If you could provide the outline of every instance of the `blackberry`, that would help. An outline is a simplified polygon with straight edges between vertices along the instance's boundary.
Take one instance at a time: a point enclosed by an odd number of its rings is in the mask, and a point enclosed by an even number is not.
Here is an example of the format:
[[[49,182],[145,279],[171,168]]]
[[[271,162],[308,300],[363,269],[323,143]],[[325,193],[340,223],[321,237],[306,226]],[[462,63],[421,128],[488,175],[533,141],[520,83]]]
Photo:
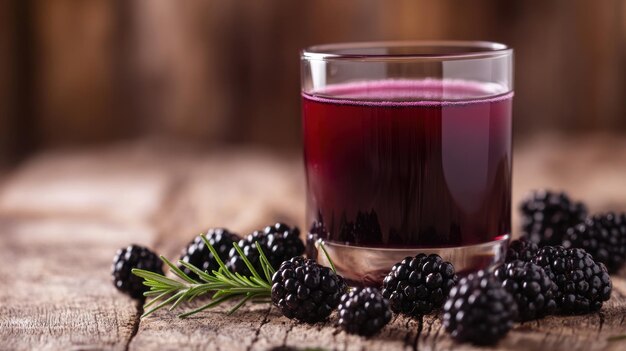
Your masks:
[[[587,208],[583,203],[572,201],[566,193],[562,192],[558,193],[544,190],[540,190],[531,193],[522,203],[521,207],[523,236],[527,238],[540,246],[553,245],[560,245],[566,230],[570,227],[583,221],[587,214]]]
[[[595,260],[604,263],[610,273],[618,271],[626,260],[626,214],[607,213],[593,216],[587,219],[582,223],[568,229],[563,240],[563,246],[567,248],[580,248],[584,249],[593,256]]]
[[[537,244],[531,241],[526,238],[522,238],[510,242],[506,255],[506,258],[505,262],[511,262],[516,260],[520,260],[526,262],[530,262],[539,248]]]
[[[514,298],[518,308],[518,321],[526,321],[535,319],[553,313],[556,309],[556,305],[555,296],[557,292],[557,285],[548,277],[543,268],[533,263],[516,260],[499,267],[495,272],[495,277],[502,281],[502,285]]]
[[[342,295],[339,307],[339,324],[346,332],[365,336],[369,336],[374,334],[381,330],[391,320],[392,314],[389,305],[389,301],[383,297],[377,289],[368,287],[366,288],[357,288]]]
[[[186,247],[181,254],[180,260],[193,265],[202,270],[210,273],[214,270],[218,270],[219,266],[213,255],[200,236],[196,236]],[[205,235],[208,241],[218,253],[220,260],[225,261],[228,259],[230,250],[233,248],[233,243],[238,240],[238,236],[229,232],[229,231],[220,227],[215,229],[209,229]],[[179,268],[193,279],[199,279],[197,275],[189,269],[182,265],[178,265]]]
[[[113,282],[117,289],[137,299],[144,299],[143,293],[149,290],[148,286],[143,285],[143,279],[131,273],[132,268],[138,268],[160,274],[163,274],[162,266],[163,264],[159,257],[147,248],[134,244],[118,250],[113,260],[112,270]]]
[[[562,313],[577,314],[587,313],[599,309],[604,301],[610,298],[612,284],[606,268],[602,263],[595,262],[592,256],[582,249],[566,249],[561,246],[548,246],[540,249],[532,261],[542,267],[550,278],[556,283],[558,290],[556,297],[557,306]]]
[[[276,223],[275,225],[266,227],[263,231],[256,231],[239,241],[238,245],[242,250],[245,256],[259,273],[263,272],[259,258],[259,254],[255,242],[259,243],[264,253],[267,257],[272,267],[276,268],[283,262],[292,258],[303,254],[305,249],[304,244],[300,238],[300,230],[296,227],[291,228],[283,223]],[[233,271],[247,276],[251,274],[245,263],[233,247],[230,251],[227,266]]]
[[[317,264],[314,260],[306,259],[302,257],[295,257],[283,262],[272,278],[271,298],[273,303],[281,311],[284,316],[309,323],[314,323],[326,319],[338,305],[341,297],[346,289],[346,285],[342,277],[334,273],[330,268]]]
[[[307,232],[305,248],[306,246],[306,257],[315,259],[314,258],[318,257],[318,251],[315,244],[320,238],[325,238],[328,236],[328,232],[324,223],[321,219],[319,220],[314,220],[310,227],[308,234]],[[321,213],[319,216],[321,217]]]
[[[427,255],[421,253],[413,257],[407,257],[395,265],[383,281],[382,295],[390,301],[391,308],[395,312],[416,316],[430,313],[433,309],[441,307],[450,290],[456,283],[458,279],[452,264],[448,262],[444,262],[440,256],[435,254]]]
[[[508,333],[517,317],[518,311],[513,297],[496,278],[483,271],[479,271],[460,280],[459,284],[451,289],[448,299],[444,306],[443,325],[455,340],[462,342],[469,342],[480,345],[493,344]]]

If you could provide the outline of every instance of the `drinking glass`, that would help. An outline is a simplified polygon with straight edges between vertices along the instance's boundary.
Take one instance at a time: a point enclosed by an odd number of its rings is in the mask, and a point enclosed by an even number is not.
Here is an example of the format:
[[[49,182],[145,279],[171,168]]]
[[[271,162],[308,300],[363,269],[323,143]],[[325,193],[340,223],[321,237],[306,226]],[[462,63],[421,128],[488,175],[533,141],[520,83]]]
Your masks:
[[[395,262],[421,252],[438,254],[455,265],[460,272],[489,267],[502,261],[511,229],[511,147],[513,80],[513,50],[505,45],[491,42],[438,41],[434,42],[376,42],[321,45],[307,48],[301,52],[301,88],[304,156],[307,186],[307,254],[328,265],[327,258],[316,249],[316,242],[323,242],[339,273],[351,282],[363,285],[378,285]]]

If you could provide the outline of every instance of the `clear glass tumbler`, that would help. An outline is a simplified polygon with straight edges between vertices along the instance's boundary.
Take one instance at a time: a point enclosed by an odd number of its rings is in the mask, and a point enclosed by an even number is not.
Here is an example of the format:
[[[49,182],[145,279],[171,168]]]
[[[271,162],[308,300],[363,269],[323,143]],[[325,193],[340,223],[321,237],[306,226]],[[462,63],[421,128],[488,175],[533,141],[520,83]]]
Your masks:
[[[502,261],[511,228],[511,148],[513,80],[513,50],[502,44],[486,42],[443,41],[439,42],[379,42],[321,45],[307,48],[301,52],[303,140],[307,187],[308,253],[323,263],[328,261],[315,248],[315,242],[322,239],[340,274],[354,283],[365,285],[379,284],[395,262],[420,252],[437,253],[454,264],[459,272],[489,267]]]

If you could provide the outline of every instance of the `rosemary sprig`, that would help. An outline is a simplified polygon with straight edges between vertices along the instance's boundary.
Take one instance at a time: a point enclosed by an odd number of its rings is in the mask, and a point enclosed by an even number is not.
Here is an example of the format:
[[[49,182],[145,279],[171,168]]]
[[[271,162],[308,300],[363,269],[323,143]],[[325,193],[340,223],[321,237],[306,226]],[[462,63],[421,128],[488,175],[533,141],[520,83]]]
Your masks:
[[[173,274],[183,281],[168,278],[163,275],[140,269],[133,269],[132,273],[144,279],[143,284],[151,288],[143,295],[154,298],[143,307],[148,310],[141,317],[145,317],[164,307],[170,305],[169,310],[177,308],[181,303],[191,301],[200,296],[212,293],[208,303],[193,310],[178,315],[183,318],[216,306],[228,300],[239,299],[237,303],[227,314],[233,313],[247,302],[267,301],[271,296],[271,278],[275,271],[258,243],[255,244],[259,252],[263,278],[245,256],[237,244],[233,245],[253,276],[247,277],[237,273],[233,273],[228,270],[216,251],[207,240],[205,236],[201,235],[202,239],[215,258],[219,266],[218,271],[206,272],[186,262],[180,261],[177,262],[198,275],[200,281],[193,279],[164,257],[160,256],[162,261],[169,266]]]
[[[320,239],[318,242],[318,246],[320,247],[324,254],[331,267],[332,271],[336,274],[336,268],[331,258],[324,245],[322,240]]]

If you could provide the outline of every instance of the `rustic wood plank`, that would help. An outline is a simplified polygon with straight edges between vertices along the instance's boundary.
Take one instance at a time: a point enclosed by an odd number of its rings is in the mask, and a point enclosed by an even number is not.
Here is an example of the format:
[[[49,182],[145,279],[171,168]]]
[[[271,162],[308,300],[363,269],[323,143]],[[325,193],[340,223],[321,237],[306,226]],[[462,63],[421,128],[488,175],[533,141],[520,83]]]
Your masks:
[[[150,145],[120,145],[106,150],[44,155],[32,160],[8,177],[0,193],[0,258],[12,264],[0,266],[0,281],[11,281],[11,288],[0,289],[0,349],[62,349],[71,348],[124,349],[128,345],[131,350],[156,349],[196,349],[263,350],[282,345],[344,350],[377,349],[400,350],[444,350],[454,348],[473,350],[477,348],[455,345],[443,331],[438,316],[426,316],[420,320],[398,317],[377,336],[369,339],[345,334],[334,327],[335,315],[327,322],[311,326],[291,321],[279,315],[277,310],[264,305],[247,306],[229,318],[222,313],[227,306],[181,321],[170,311],[161,311],[137,324],[137,309],[132,301],[114,290],[109,281],[109,266],[114,250],[133,241],[154,246],[169,257],[176,258],[187,241],[206,227],[225,226],[243,234],[277,220],[303,225],[304,192],[301,162],[298,158],[284,158],[257,151],[236,150],[210,154],[165,151]],[[626,142],[617,138],[566,139],[540,136],[531,143],[522,143],[516,150],[514,186],[515,203],[528,189],[546,186],[564,189],[589,202],[593,211],[626,209],[626,186],[621,175],[626,174]],[[625,341],[608,343],[607,337],[626,332],[626,276],[623,271],[621,277],[614,277],[615,292],[601,312],[585,316],[564,317],[556,316],[518,326],[496,348],[503,350],[549,349],[560,350],[619,350],[626,346]]]
[[[103,349],[124,350],[135,331],[138,321],[138,306],[135,301],[117,292],[111,283],[110,268],[112,257],[117,248],[133,242],[149,245],[152,232],[146,226],[130,226],[108,221],[46,218],[32,219],[10,219],[0,218],[0,280],[3,284],[0,293],[0,350],[20,350]]]
[[[148,221],[161,206],[169,185],[169,177],[168,168],[161,163],[158,152],[149,151],[146,147],[136,144],[122,144],[111,148],[60,153],[49,153],[32,158],[9,176],[0,192],[0,213],[12,216],[25,216],[46,214],[56,216],[94,217],[133,222]],[[167,166],[176,167],[177,159],[171,156]]]
[[[69,153],[51,153],[34,158],[9,175],[0,179],[0,257],[3,263],[0,267],[0,329],[1,349],[15,350],[47,349],[125,349],[136,330],[141,306],[131,299],[117,292],[111,283],[110,271],[111,261],[116,250],[132,242],[151,246],[155,235],[150,223],[155,212],[160,207],[169,184],[169,175],[159,163],[158,154],[149,155],[141,145],[120,145],[113,148]]]
[[[265,306],[243,307],[232,316],[226,316],[227,306],[204,312],[186,319],[178,319],[175,312],[161,310],[141,321],[139,331],[129,346],[131,350],[157,348],[165,350],[189,349],[194,350],[212,349],[219,350],[266,350],[275,347],[287,346],[295,348],[318,348],[330,350],[448,350],[453,348],[460,350],[479,350],[483,348],[456,344],[443,331],[440,316],[429,315],[419,319],[398,316],[375,337],[367,338],[347,334],[334,326],[338,318],[335,312],[327,322],[310,325],[296,322],[283,317],[276,309]],[[626,281],[622,278],[614,277],[615,292],[600,312],[584,316],[551,316],[541,320],[517,325],[494,349],[501,350],[604,350],[620,343],[609,343],[608,338],[626,332],[624,317],[626,313]],[[202,302],[195,302],[186,307],[191,308],[200,306]]]

